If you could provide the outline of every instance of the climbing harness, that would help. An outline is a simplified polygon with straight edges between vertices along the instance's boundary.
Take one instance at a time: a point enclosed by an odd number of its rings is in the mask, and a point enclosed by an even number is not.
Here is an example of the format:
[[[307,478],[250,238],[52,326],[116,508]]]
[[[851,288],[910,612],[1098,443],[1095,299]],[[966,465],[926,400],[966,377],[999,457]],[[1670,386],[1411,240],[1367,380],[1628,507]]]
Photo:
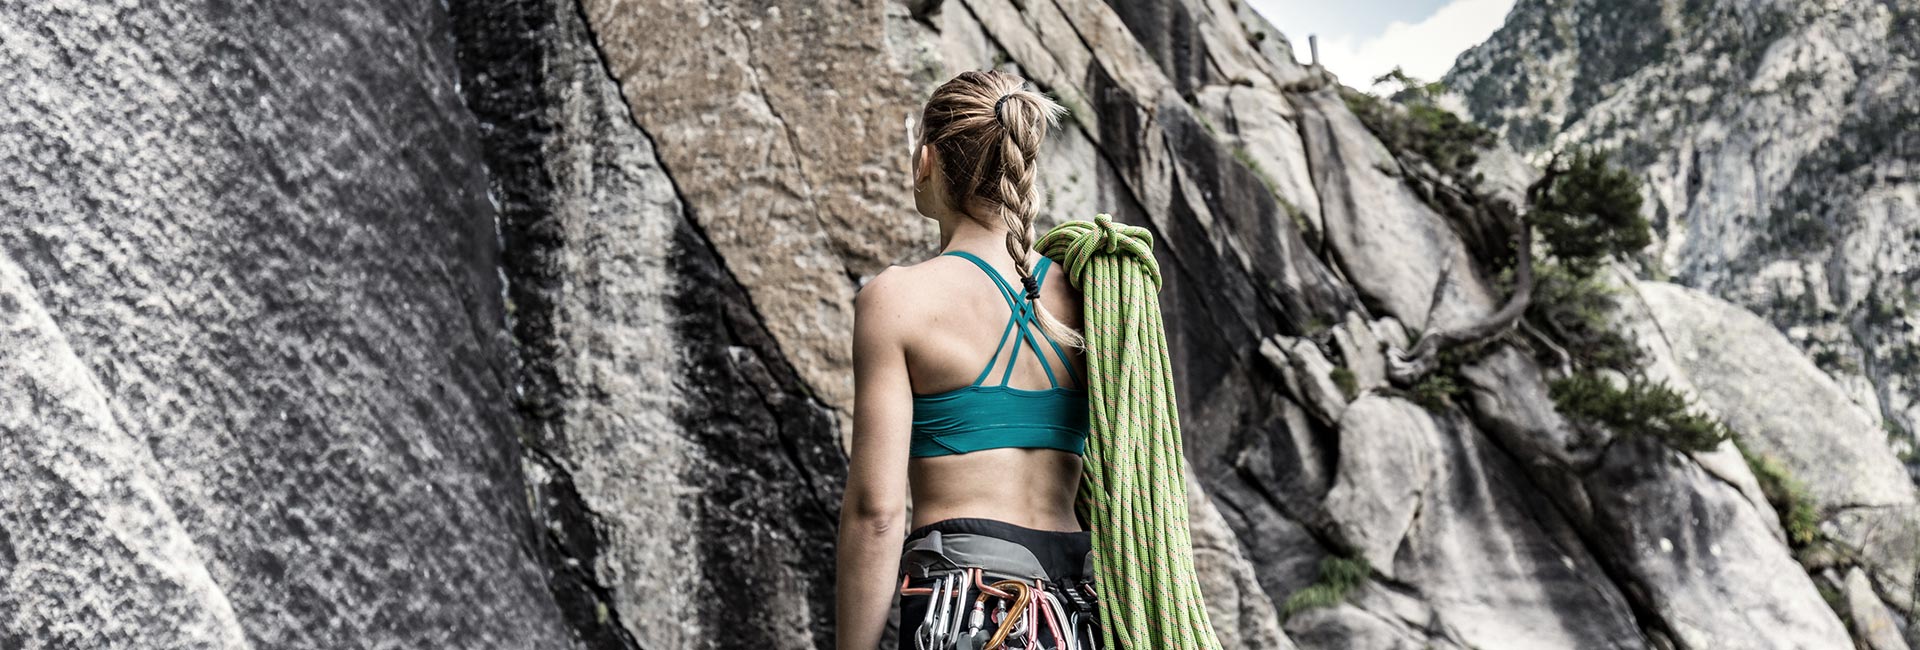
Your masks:
[[[1193,566],[1181,440],[1164,325],[1157,295],[1162,281],[1152,250],[1152,235],[1143,228],[1114,223],[1108,214],[1098,214],[1093,221],[1069,221],[1051,230],[1035,246],[1042,254],[1057,261],[1083,296],[1084,330],[1091,427],[1085,452],[1086,462],[1076,507],[1093,532],[1096,580],[1101,587],[1100,626],[1114,647],[1129,650],[1218,650],[1220,646],[1209,621]]]
[[[943,534],[937,531],[910,542],[903,556],[902,596],[929,596],[925,610],[912,633],[916,650],[1094,650],[1099,647],[1095,599],[1089,585],[1071,576],[1052,576],[1031,550],[1015,542],[977,534]],[[1077,569],[1086,572],[1084,557]]]
[[[1079,609],[1060,592],[1063,587],[1038,578],[1030,582],[1007,579],[985,584],[981,567],[968,567],[939,575],[931,587],[915,588],[902,586],[901,595],[931,595],[929,605],[914,635],[918,650],[996,650],[1004,648],[1067,650],[1092,650],[1097,642],[1095,620],[1092,611]],[[976,597],[969,594],[976,581],[980,590]],[[994,613],[986,614],[991,600]]]

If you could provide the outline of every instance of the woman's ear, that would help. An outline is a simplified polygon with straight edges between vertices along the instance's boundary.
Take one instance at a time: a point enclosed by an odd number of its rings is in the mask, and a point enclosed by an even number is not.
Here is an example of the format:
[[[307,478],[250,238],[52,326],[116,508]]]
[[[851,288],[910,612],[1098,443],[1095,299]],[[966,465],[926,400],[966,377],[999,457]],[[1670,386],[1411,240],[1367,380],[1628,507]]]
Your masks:
[[[915,150],[914,183],[916,188],[924,188],[931,180],[933,172],[933,152],[927,145],[921,144]]]

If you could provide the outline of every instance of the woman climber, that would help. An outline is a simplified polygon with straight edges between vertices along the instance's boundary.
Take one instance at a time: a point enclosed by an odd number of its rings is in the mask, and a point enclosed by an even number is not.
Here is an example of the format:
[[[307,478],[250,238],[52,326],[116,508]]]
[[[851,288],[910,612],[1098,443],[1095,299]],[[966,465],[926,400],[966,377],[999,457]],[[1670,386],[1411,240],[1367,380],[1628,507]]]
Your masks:
[[[1041,648],[1056,650],[1217,648],[1193,579],[1180,455],[1149,234],[1106,219],[1066,224],[1035,245],[1037,152],[1049,128],[1065,110],[1009,73],[973,70],[938,87],[924,108],[911,168],[916,208],[939,225],[941,254],[911,266],[889,268],[868,282],[856,299],[854,428],[838,546],[837,622],[840,650],[874,650],[881,640],[894,595],[900,595],[899,643],[903,650]],[[913,502],[911,531],[905,526],[909,485]],[[1083,321],[1094,329],[1086,341],[1078,333]]]

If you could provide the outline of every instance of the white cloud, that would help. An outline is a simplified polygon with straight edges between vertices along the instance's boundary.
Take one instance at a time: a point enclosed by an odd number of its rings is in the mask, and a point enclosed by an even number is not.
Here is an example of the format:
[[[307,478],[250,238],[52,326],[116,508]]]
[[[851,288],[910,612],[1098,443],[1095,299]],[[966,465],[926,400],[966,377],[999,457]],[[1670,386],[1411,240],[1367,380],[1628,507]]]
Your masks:
[[[1459,53],[1483,41],[1501,26],[1515,0],[1454,0],[1419,22],[1393,21],[1378,35],[1356,37],[1351,34],[1320,35],[1320,61],[1347,85],[1364,89],[1370,86],[1373,78],[1400,66],[1408,75],[1427,81],[1437,80],[1450,68]],[[1307,59],[1306,34],[1288,30],[1286,24],[1276,24],[1295,44],[1297,56]]]

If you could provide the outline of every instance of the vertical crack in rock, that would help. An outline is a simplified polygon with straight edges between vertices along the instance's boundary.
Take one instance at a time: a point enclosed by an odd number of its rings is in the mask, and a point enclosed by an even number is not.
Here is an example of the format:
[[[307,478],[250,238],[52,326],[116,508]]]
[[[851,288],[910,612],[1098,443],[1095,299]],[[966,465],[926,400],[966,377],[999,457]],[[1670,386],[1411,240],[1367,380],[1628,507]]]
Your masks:
[[[1301,156],[1306,166],[1310,187],[1316,198],[1316,222],[1323,231],[1327,219],[1326,208],[1327,201],[1325,193],[1321,191],[1319,179],[1320,168],[1309,154]],[[1292,121],[1297,135],[1301,142],[1304,151],[1309,145],[1310,141],[1306,121],[1307,111],[1303,110],[1292,92],[1283,92],[1282,96],[1293,110],[1296,116]],[[1309,244],[1318,244],[1313,251],[1317,257],[1328,261],[1326,265],[1344,281],[1346,277],[1344,268],[1334,260],[1335,250],[1328,242],[1329,238],[1323,232]]]
[[[1523,468],[1514,478],[1529,487],[1566,523],[1571,539],[1594,563],[1603,578],[1624,597],[1627,613],[1643,634],[1651,638],[1670,640],[1681,638],[1653,600],[1653,588],[1634,573],[1614,550],[1624,536],[1608,528],[1610,523],[1582,513],[1581,508],[1591,508],[1589,493],[1582,483],[1596,471],[1595,467],[1575,468],[1541,463],[1530,459],[1498,432],[1502,428],[1493,416],[1482,412],[1474,400],[1463,400],[1455,405],[1470,425],[1469,430],[1514,467]],[[1613,446],[1627,443],[1621,437],[1609,439],[1595,451],[1595,458],[1605,457]],[[1709,476],[1738,493],[1741,487],[1708,472]]]
[[[538,553],[548,564],[551,590],[577,635],[592,647],[809,648],[831,646],[833,559],[840,484],[845,465],[833,412],[815,397],[771,338],[765,320],[718,254],[624,95],[583,6],[571,0],[473,2],[457,6],[471,106],[487,129],[520,372],[519,395],[530,496],[545,527]]]
[[[831,647],[833,640],[833,584],[840,492],[846,465],[835,415],[783,356],[759,310],[701,225],[664,161],[659,162],[683,211],[674,232],[670,266],[678,282],[671,300],[678,315],[674,326],[688,355],[686,395],[672,416],[710,454],[689,479],[709,487],[695,507],[703,514],[696,536],[701,570],[701,616],[710,623],[708,644],[714,647],[775,648]],[[582,7],[581,16],[596,51],[603,47]],[[743,408],[737,398],[748,393],[759,397],[760,409]],[[627,119],[650,141],[654,140],[628,106]],[[807,505],[796,510],[790,502],[794,492],[802,492]],[[610,80],[618,78],[604,54],[599,59]]]
[[[780,353],[776,342],[769,335],[765,317],[742,289],[742,284],[727,265],[719,263],[717,248],[691,213],[692,209],[662,161],[657,161],[669,180],[676,202],[685,209],[682,220],[685,233],[675,231],[675,275],[684,279],[674,299],[706,308],[715,296],[702,291],[720,293],[732,299],[723,322],[729,355],[742,350],[742,345],[752,345],[756,364],[762,365],[760,382],[748,385],[768,408],[767,413],[787,413],[789,406],[801,406],[804,421],[816,416],[827,417],[827,426],[834,427],[834,410],[822,401]],[[812,464],[819,461],[817,449],[801,449],[793,436],[779,438],[790,467],[805,476],[816,510],[836,522],[832,527],[837,529],[839,488],[844,472],[845,460],[834,446],[836,460],[829,465],[835,469],[823,478]],[[582,5],[573,4],[596,54],[600,52],[600,42]],[[649,141],[657,141],[629,110],[626,115],[632,127]],[[596,57],[607,79],[617,84],[618,79],[604,54]],[[700,319],[689,318],[680,322],[685,327]],[[689,255],[705,259],[686,260]],[[809,425],[791,431],[804,431]],[[713,333],[699,329],[701,335]]]
[[[1465,401],[1457,405],[1471,425],[1470,429],[1514,467],[1526,468],[1516,478],[1546,497],[1545,501],[1567,523],[1575,541],[1587,556],[1593,558],[1603,577],[1624,597],[1634,624],[1645,633],[1667,639],[1680,638],[1650,600],[1650,589],[1617,560],[1606,540],[1596,538],[1599,532],[1565,501],[1569,498],[1560,488],[1540,479],[1539,472],[1553,471],[1534,466],[1508,446],[1498,435],[1489,435],[1493,425],[1483,420],[1470,401]],[[1607,448],[1619,443],[1620,439],[1611,439],[1600,449],[1599,454],[1604,455]]]
[[[1209,83],[1204,62],[1210,58],[1210,53],[1193,16],[1184,2],[1140,2],[1124,0],[1108,0],[1105,4],[1118,18],[1171,82],[1175,90],[1188,102],[1194,101],[1197,91]]]
[[[514,402],[528,483],[527,492],[536,523],[534,555],[547,567],[548,588],[577,639],[594,650],[643,648],[623,623],[612,588],[596,572],[606,539],[604,523],[579,490],[566,456],[565,412],[570,395],[556,362],[565,345],[555,323],[567,279],[559,259],[570,245],[561,217],[553,213],[557,179],[548,171],[546,148],[554,130],[548,120],[559,99],[545,87],[547,71],[554,63],[564,6],[545,0],[457,0],[449,5],[467,107],[480,122],[499,241],[509,331],[514,342]]]
[[[622,622],[613,588],[603,582],[596,572],[600,555],[607,542],[601,517],[589,507],[577,488],[572,474],[565,463],[528,440],[529,498],[540,521],[542,547],[536,552],[549,568],[549,588],[568,624],[587,647],[596,650],[645,649]]]
[[[1314,191],[1320,198],[1322,224],[1328,223],[1329,192],[1324,186],[1333,175],[1346,166],[1344,149],[1336,144],[1331,132],[1334,127],[1315,102],[1301,101],[1298,94],[1286,93],[1286,99],[1299,116],[1295,123],[1304,149],[1309,153],[1304,156],[1310,171],[1309,175]],[[1325,233],[1327,227],[1323,225],[1320,250],[1316,251],[1326,266],[1344,280],[1354,277],[1339,248],[1331,243],[1333,238]],[[1349,214],[1360,210],[1352,192],[1340,192],[1334,194]],[[1378,313],[1391,313],[1364,292],[1357,292],[1359,299],[1371,311]],[[1316,163],[1313,152],[1321,152],[1330,159],[1327,163]],[[1319,144],[1323,149],[1314,149],[1323,134],[1327,142]],[[1333,92],[1322,89],[1313,92]]]

